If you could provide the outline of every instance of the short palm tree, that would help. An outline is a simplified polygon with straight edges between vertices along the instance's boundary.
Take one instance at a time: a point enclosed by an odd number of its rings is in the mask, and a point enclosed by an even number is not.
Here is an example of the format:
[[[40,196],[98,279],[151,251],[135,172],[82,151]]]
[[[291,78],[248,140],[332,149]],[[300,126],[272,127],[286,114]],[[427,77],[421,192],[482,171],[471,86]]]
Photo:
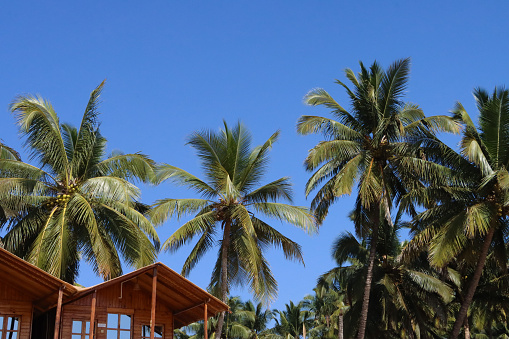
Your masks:
[[[370,305],[370,316],[366,332],[366,338],[391,338],[395,336],[401,336],[407,338],[433,338],[437,336],[439,328],[445,328],[447,323],[446,304],[452,297],[452,288],[442,281],[438,273],[429,268],[426,261],[416,261],[411,266],[400,261],[399,255],[401,247],[397,235],[401,224],[395,223],[395,227],[391,227],[385,222],[380,229],[381,234],[377,247],[377,257],[374,268],[373,277],[375,285],[371,291],[371,298],[379,302]],[[368,259],[368,251],[365,241],[358,241],[351,233],[345,233],[337,238],[333,246],[333,256],[339,266],[322,275],[321,281],[333,286],[339,286],[339,290],[345,295],[345,300],[351,307],[345,315],[346,325],[346,337],[350,337],[355,333],[354,329],[358,318],[361,312],[362,294],[358,287],[365,278],[367,269],[365,264]]]
[[[301,333],[304,339],[306,336],[306,330],[313,326],[312,314],[310,311],[305,309],[303,303],[294,304],[291,300],[289,304],[285,304],[285,310],[274,310],[275,319],[276,323],[273,329],[271,329],[272,335],[269,335],[268,338],[275,339],[286,339],[290,338],[295,339],[300,338]]]
[[[250,339],[255,339],[259,338],[261,333],[267,329],[268,324],[272,318],[272,312],[265,308],[263,304],[259,303],[254,304],[250,300],[244,303],[244,310],[252,314],[252,317],[245,316],[242,320],[243,325],[247,327],[251,331]]]
[[[329,284],[324,284],[321,279],[319,285],[313,289],[315,295],[308,295],[304,297],[303,303],[303,307],[311,312],[314,316],[314,322],[313,327],[309,333],[311,338],[335,338],[334,333],[335,324],[332,318],[336,311],[338,311],[338,302],[343,296]]]
[[[475,248],[477,262],[456,318],[450,338],[457,338],[467,316],[467,312],[482,274],[485,261],[491,248],[503,248],[494,253],[504,254],[497,260],[503,267],[507,267],[507,256],[505,246],[505,235],[508,231],[509,199],[509,91],[502,88],[495,88],[492,95],[481,89],[475,89],[474,94],[479,112],[479,124],[476,126],[462,105],[458,102],[453,112],[453,118],[463,126],[463,134],[461,142],[461,154],[448,153],[449,161],[455,164],[453,179],[441,185],[431,185],[411,193],[412,199],[424,205],[425,201],[435,200],[435,204],[416,217],[414,224],[417,234],[409,245],[418,248],[424,245],[429,245],[429,251],[432,264],[443,267],[467,247],[480,242]]]
[[[184,264],[182,274],[186,276],[208,250],[218,244],[219,252],[209,287],[226,302],[231,284],[248,282],[251,290],[257,299],[267,301],[274,297],[277,291],[277,283],[272,274],[263,252],[267,246],[281,247],[287,259],[293,259],[303,262],[300,246],[260,219],[257,215],[263,215],[284,221],[309,231],[314,230],[314,218],[306,208],[281,203],[277,200],[291,201],[292,193],[289,178],[284,177],[257,188],[266,169],[269,150],[278,137],[279,132],[275,133],[262,145],[252,149],[250,133],[239,123],[232,129],[224,122],[224,129],[217,133],[211,131],[195,132],[190,138],[188,144],[195,148],[205,173],[205,181],[179,168],[166,164],[159,167],[157,173],[159,181],[170,179],[178,184],[186,186],[202,195],[204,199],[165,199],[157,201],[151,213],[152,222],[158,224],[175,215],[179,217],[184,214],[196,213],[194,218],[184,223],[163,245],[163,249],[174,251],[197,236],[198,240]],[[221,332],[225,313],[220,316],[216,332],[216,338]]]
[[[403,103],[402,98],[408,83],[410,59],[395,61],[385,72],[376,62],[368,69],[360,62],[361,71],[357,76],[350,68],[344,72],[353,85],[352,89],[339,80],[335,81],[345,88],[351,102],[351,111],[346,110],[323,89],[314,89],[305,96],[305,102],[312,106],[322,105],[330,109],[337,120],[318,116],[301,116],[297,128],[300,134],[322,133],[326,139],[310,150],[305,162],[306,169],[314,172],[308,181],[306,187],[306,196],[314,190],[318,190],[310,205],[320,221],[324,221],[330,205],[343,195],[352,193],[356,181],[358,190],[356,206],[356,227],[359,235],[371,232],[370,241],[371,246],[364,292],[364,298],[359,324],[358,338],[363,339],[368,315],[369,299],[379,224],[383,218],[391,224],[391,211],[393,200],[397,200],[416,184],[409,168],[405,166],[405,158],[418,156],[421,135],[438,130],[447,131],[457,131],[457,126],[449,117],[439,116],[425,118],[423,112],[416,105]],[[363,230],[361,224],[370,226]],[[406,142],[412,139],[412,144]]]
[[[98,131],[98,101],[104,82],[92,92],[79,129],[61,124],[51,104],[40,97],[20,96],[9,106],[15,115],[21,134],[27,138],[25,144],[33,159],[39,161],[39,166],[9,159],[0,159],[0,200],[4,206],[16,211],[16,216],[10,220],[4,240],[6,248],[55,276],[72,283],[77,276],[81,256],[91,264],[95,271],[105,279],[113,278],[122,274],[120,255],[131,266],[140,267],[155,261],[158,237],[151,223],[142,213],[144,206],[137,202],[141,191],[128,180],[133,179],[148,181],[153,175],[153,161],[141,154],[116,154],[104,160],[106,140]]]

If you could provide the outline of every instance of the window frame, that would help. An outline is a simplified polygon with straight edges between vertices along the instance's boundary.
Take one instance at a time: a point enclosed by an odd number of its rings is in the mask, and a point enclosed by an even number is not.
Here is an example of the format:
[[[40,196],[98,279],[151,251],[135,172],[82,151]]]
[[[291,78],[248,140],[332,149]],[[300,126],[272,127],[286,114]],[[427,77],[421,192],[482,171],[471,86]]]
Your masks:
[[[21,323],[22,317],[21,315],[13,314],[0,314],[2,325],[0,331],[0,339],[7,339],[7,334],[10,333],[16,333],[16,339],[20,339],[21,327]],[[15,330],[9,330],[7,327],[9,318],[17,318],[18,320],[17,329]]]
[[[148,336],[143,336],[143,327],[145,326],[149,328],[150,330],[150,325],[148,324],[142,323],[141,326],[141,331],[140,338],[143,339],[150,339],[150,332]],[[156,324],[155,327],[159,327],[158,326],[162,327],[162,333],[160,338],[164,338],[164,324]],[[158,338],[160,337],[156,337],[154,338]]]
[[[108,339],[108,332],[111,331],[116,331],[117,335],[116,334],[116,339],[120,339],[120,336],[121,332],[128,332],[129,334],[129,338],[132,339],[133,337],[133,326],[134,322],[133,319],[133,315],[128,313],[113,312],[109,312],[107,313],[106,332],[106,339]],[[121,326],[121,316],[123,315],[127,316],[130,318],[130,322],[129,329],[123,329],[119,326]],[[110,327],[109,318],[110,315],[117,315],[117,326],[115,329],[114,327]]]
[[[89,333],[93,330],[95,335],[95,325],[93,328],[89,319],[79,318],[73,318],[71,324],[71,339],[74,336],[80,335],[82,339],[90,338],[91,333]],[[74,330],[74,323],[75,321],[83,323],[81,325],[81,332],[79,333],[75,333]],[[89,324],[89,332],[87,332],[86,330],[86,326],[88,322]]]

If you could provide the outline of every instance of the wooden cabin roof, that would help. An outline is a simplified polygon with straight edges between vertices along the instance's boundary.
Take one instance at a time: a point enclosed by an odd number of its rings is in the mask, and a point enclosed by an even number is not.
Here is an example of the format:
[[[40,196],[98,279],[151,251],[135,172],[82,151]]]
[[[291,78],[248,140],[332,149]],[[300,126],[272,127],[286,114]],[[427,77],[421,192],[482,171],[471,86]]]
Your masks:
[[[156,291],[157,299],[157,303],[162,303],[168,307],[173,313],[174,317],[174,327],[177,328],[184,326],[204,318],[204,304],[207,303],[208,315],[213,316],[220,312],[228,310],[228,306],[221,301],[165,265],[161,263],[155,263],[122,276],[82,290],[77,293],[71,300],[78,299],[98,290],[117,284],[131,280],[138,285],[140,289],[150,294],[152,290],[152,285],[154,268],[157,268],[157,286]]]
[[[32,300],[37,311],[43,312],[53,307],[57,302],[59,289],[63,287],[63,297],[66,298],[70,297],[78,292],[79,288],[57,278],[37,267],[21,259],[15,255],[0,247],[0,269],[2,281],[19,290]]]
[[[101,289],[132,280],[143,290],[150,295],[152,291],[153,270],[157,268],[157,303],[163,303],[174,313],[174,325],[176,329],[204,318],[204,304],[207,303],[208,315],[213,316],[220,312],[228,310],[228,306],[207,292],[191,282],[162,263],[156,263],[89,288],[82,288],[74,286],[57,278],[37,267],[23,260],[0,247],[0,274],[2,281],[29,296],[38,312],[45,312],[57,305],[59,288],[63,288],[63,303],[66,304],[81,298]]]

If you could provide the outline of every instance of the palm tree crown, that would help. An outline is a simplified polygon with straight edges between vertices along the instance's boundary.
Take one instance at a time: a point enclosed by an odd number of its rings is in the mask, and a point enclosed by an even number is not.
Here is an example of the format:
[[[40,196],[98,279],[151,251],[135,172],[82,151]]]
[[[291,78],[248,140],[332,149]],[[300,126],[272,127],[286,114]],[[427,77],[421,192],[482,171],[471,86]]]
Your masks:
[[[153,174],[153,162],[142,154],[116,154],[104,160],[106,140],[98,131],[98,101],[104,82],[92,92],[79,129],[59,122],[58,116],[49,102],[39,97],[25,96],[18,97],[10,106],[15,115],[21,134],[26,137],[26,146],[30,152],[31,158],[39,161],[40,167],[9,159],[0,159],[0,202],[7,208],[16,210],[16,216],[11,218],[4,241],[6,248],[54,275],[69,282],[74,282],[77,275],[80,257],[84,257],[105,280],[122,274],[119,251],[127,264],[138,267],[154,262],[158,238],[152,225],[142,214],[143,206],[136,201],[140,196],[140,190],[127,180],[133,179],[148,180]]]

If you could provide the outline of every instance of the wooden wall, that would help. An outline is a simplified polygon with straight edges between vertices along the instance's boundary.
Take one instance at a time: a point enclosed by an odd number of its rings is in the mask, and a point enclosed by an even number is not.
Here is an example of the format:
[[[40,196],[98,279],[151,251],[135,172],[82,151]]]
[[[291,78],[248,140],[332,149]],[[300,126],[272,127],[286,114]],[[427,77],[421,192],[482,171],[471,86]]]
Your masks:
[[[141,290],[135,290],[133,281],[127,281],[123,285],[119,284],[104,288],[97,291],[96,304],[96,313],[95,317],[96,321],[96,339],[106,339],[106,329],[100,325],[107,323],[107,313],[120,313],[132,315],[132,326],[133,330],[132,335],[133,339],[141,338],[141,325],[150,325],[151,299],[151,294]],[[63,306],[62,315],[61,339],[71,338],[72,320],[90,320],[91,314],[92,294]],[[156,302],[156,325],[164,325],[164,339],[173,339],[173,318],[171,310],[166,307],[160,302]]]
[[[0,278],[0,314],[4,316],[13,315],[20,318],[20,322],[19,324],[20,328],[19,339],[29,339],[31,334],[31,328],[33,309],[31,299],[25,294],[9,285],[3,283]]]

